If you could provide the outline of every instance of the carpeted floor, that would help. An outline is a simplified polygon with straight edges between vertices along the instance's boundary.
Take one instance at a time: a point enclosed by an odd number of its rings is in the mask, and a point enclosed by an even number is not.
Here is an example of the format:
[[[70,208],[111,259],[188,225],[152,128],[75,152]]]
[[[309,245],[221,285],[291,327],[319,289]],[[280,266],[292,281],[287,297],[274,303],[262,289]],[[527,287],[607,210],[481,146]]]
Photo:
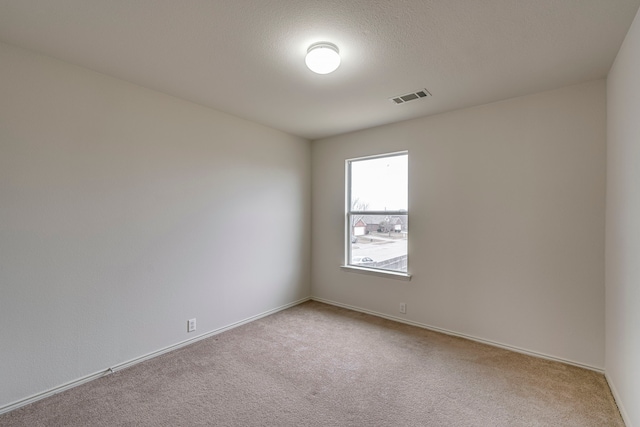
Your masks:
[[[624,426],[603,374],[537,358],[315,302],[308,302],[196,343],[0,416],[1,426],[398,426]]]

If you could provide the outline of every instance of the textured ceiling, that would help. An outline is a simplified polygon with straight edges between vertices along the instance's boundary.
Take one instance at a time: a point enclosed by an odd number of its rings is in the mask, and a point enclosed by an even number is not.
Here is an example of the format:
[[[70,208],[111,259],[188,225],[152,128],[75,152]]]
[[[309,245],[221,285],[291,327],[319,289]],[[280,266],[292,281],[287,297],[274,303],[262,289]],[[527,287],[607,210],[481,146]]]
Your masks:
[[[605,77],[639,6],[640,0],[217,0],[0,0],[0,41],[42,53],[134,83],[311,139],[490,102]],[[305,68],[304,56],[310,43],[327,40],[339,46],[342,57],[341,67],[330,75],[317,75]],[[434,97],[395,106],[388,98],[427,87]]]

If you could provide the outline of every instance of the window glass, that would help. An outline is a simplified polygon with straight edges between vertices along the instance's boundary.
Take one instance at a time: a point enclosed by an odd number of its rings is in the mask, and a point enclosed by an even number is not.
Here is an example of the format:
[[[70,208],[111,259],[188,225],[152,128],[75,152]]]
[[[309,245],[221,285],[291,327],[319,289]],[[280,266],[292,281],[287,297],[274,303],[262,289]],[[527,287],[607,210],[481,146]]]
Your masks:
[[[395,211],[408,210],[408,155],[395,155],[395,156],[351,161],[351,209],[359,211]]]
[[[365,268],[403,272],[408,273],[408,154],[407,152],[379,156],[347,160],[347,209],[346,218],[347,240],[346,244],[347,250],[346,261],[348,265]]]

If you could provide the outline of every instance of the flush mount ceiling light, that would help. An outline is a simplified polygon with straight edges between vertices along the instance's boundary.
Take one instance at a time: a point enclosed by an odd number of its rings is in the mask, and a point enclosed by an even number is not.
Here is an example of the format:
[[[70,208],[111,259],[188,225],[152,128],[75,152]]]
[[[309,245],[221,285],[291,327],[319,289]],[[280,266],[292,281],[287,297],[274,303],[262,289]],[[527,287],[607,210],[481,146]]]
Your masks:
[[[341,59],[340,58],[338,47],[331,43],[323,42],[313,44],[309,48],[305,60],[307,67],[312,71],[318,74],[327,74],[336,70],[340,64]]]

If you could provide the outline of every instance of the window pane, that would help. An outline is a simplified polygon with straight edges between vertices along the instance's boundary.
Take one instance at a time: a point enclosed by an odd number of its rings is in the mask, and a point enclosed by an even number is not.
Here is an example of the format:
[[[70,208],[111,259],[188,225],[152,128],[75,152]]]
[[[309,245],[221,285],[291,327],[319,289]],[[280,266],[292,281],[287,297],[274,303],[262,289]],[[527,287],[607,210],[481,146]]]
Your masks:
[[[351,234],[350,241],[350,265],[396,271],[407,272],[407,265],[408,253],[407,249],[408,235],[408,215],[367,215],[349,214]]]
[[[351,195],[350,206],[351,210],[360,211],[408,211],[408,155],[402,155],[351,161]]]

